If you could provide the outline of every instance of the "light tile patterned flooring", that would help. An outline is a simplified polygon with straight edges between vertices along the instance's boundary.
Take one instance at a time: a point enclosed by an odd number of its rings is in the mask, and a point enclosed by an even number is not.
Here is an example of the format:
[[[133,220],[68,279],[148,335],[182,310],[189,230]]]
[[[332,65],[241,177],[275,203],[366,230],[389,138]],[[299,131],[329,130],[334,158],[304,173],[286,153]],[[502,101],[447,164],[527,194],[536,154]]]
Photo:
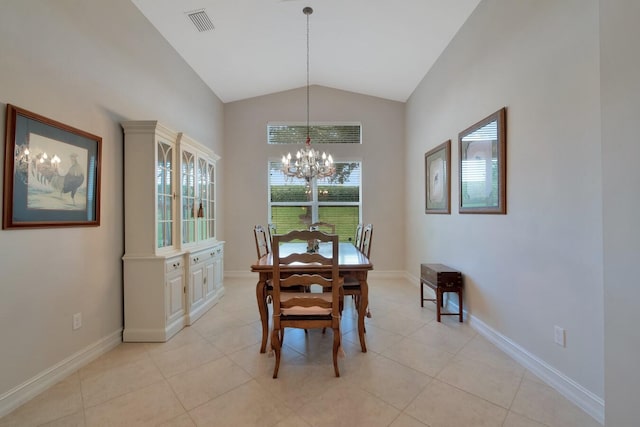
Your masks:
[[[225,279],[226,294],[221,302],[190,327],[186,328],[166,343],[124,343],[81,369],[0,420],[0,426],[267,426],[290,427],[319,426],[467,427],[480,426],[527,427],[598,427],[598,423],[479,335],[465,323],[460,324],[455,316],[443,317],[443,323],[435,322],[435,307],[431,302],[420,308],[418,286],[407,281],[371,278],[370,285],[372,318],[367,319],[367,354],[360,351],[352,301],[347,297],[342,323],[345,358],[340,360],[341,378],[334,378],[331,353],[332,332],[287,330],[278,380],[272,378],[274,358],[259,353],[260,325],[255,299],[255,280]]]

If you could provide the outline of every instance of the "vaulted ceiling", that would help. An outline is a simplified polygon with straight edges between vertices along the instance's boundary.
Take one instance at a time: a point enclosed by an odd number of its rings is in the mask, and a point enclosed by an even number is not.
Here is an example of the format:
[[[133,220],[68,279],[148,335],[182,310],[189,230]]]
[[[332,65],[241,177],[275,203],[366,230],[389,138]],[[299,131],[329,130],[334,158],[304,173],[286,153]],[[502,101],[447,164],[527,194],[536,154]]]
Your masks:
[[[131,0],[145,16],[224,103],[300,87],[307,85],[307,18],[301,10],[307,5],[315,10],[309,17],[309,31],[310,83],[398,101],[406,101],[432,65],[481,0]],[[210,19],[213,29],[198,31],[191,16]]]

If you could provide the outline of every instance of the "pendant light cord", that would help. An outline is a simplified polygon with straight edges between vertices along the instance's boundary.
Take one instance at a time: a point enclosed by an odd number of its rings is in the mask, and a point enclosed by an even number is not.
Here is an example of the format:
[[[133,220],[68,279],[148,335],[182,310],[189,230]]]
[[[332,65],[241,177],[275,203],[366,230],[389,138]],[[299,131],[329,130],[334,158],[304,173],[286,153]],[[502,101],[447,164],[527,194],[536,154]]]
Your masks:
[[[310,119],[309,121],[310,113],[310,87],[309,89],[310,83],[310,62],[309,23],[309,16],[314,10],[310,7],[305,7],[303,10],[307,18],[307,34],[306,32],[307,40],[306,38],[307,46],[306,45],[307,53],[307,60],[306,64],[307,70],[306,76],[307,80],[306,90],[307,112],[306,124],[307,126],[307,143],[310,143]]]

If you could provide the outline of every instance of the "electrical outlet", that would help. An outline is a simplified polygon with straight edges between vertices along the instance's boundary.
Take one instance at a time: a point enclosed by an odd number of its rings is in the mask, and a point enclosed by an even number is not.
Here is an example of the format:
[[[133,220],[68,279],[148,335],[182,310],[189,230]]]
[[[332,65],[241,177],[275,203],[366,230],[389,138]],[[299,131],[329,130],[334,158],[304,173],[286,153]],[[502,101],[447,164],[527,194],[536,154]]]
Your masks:
[[[76,330],[82,327],[82,313],[80,312],[73,315],[73,330]]]
[[[563,347],[565,347],[566,342],[565,341],[565,329],[562,328],[558,326],[554,326],[554,342],[559,345]]]

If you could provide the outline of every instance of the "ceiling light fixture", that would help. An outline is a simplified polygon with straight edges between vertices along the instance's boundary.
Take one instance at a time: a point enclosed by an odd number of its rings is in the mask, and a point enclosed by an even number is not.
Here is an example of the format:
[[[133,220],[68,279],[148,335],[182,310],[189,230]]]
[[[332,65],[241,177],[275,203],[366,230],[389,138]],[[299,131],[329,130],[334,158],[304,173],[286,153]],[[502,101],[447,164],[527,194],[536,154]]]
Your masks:
[[[309,120],[309,34],[309,15],[313,13],[312,7],[304,7],[303,12],[307,18],[307,76],[306,95],[307,109],[306,126],[307,134],[305,146],[296,153],[295,160],[290,153],[282,157],[282,171],[286,176],[305,179],[308,185],[313,178],[325,178],[333,176],[336,171],[332,156],[323,152],[320,156],[320,152],[311,147],[310,129]]]

